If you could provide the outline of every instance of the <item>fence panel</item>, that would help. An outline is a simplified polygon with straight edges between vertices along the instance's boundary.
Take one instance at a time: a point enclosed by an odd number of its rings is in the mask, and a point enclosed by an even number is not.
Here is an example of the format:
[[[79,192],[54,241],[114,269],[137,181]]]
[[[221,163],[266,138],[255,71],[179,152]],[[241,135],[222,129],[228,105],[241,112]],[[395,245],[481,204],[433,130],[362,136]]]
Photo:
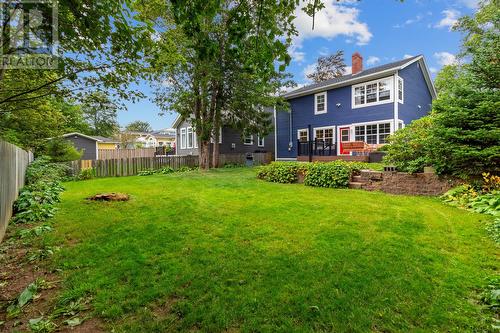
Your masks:
[[[156,148],[139,148],[135,149],[98,149],[98,160],[117,159],[133,158],[144,157],[155,157]]]
[[[0,140],[0,242],[4,236],[8,223],[12,215],[12,204],[17,198],[19,191],[24,185],[26,168],[33,160],[33,156],[31,152],[27,152],[16,146]]]
[[[95,177],[127,176],[136,175],[141,171],[151,169],[160,169],[164,167],[170,167],[174,169],[178,169],[182,167],[198,167],[198,156],[194,155],[188,155],[186,156],[171,156],[143,157],[97,160],[87,160],[73,161],[70,165],[74,175],[78,175],[81,170],[90,168],[94,168]],[[246,154],[220,154],[220,166],[228,163],[245,165],[246,159]],[[254,165],[268,164],[272,161],[273,157],[272,153],[254,153],[253,156]]]

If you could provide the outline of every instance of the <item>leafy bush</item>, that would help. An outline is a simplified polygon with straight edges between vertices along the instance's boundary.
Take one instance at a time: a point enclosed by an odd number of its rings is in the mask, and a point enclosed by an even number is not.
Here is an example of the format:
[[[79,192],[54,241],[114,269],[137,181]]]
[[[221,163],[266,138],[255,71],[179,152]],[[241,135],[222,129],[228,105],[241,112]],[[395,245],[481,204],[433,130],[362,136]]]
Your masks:
[[[424,117],[414,121],[409,125],[404,128],[399,130],[388,138],[389,144],[384,146],[387,154],[383,158],[384,163],[396,166],[398,170],[405,172],[412,173],[422,172],[424,167],[432,165],[427,149],[432,149],[432,140],[430,140],[430,134],[433,127],[433,117]]]
[[[162,169],[158,170],[158,173],[163,174],[169,174],[175,172],[175,170],[173,168],[169,167],[163,167]]]
[[[225,165],[224,163],[224,168],[237,168],[244,167],[244,165],[243,164],[233,163],[226,163]]]
[[[138,176],[146,176],[153,175],[157,173],[157,170],[151,169],[144,169],[146,170],[142,170],[138,172]]]
[[[334,161],[336,162],[324,163],[313,163],[308,165],[304,180],[304,184],[308,186],[335,188],[344,188],[348,187],[350,181],[351,175],[355,168],[355,166],[343,161]]]
[[[488,224],[486,227],[491,236],[496,242],[500,242],[500,191],[498,181],[500,178],[483,172],[483,185],[479,189],[467,184],[461,185],[450,190],[443,195],[442,198],[446,203],[483,214],[494,216],[494,221]]]
[[[294,162],[274,162],[268,165],[260,167],[257,173],[257,178],[265,180],[270,182],[285,183],[293,183],[297,182],[298,178],[298,174],[300,170],[304,170],[305,164]]]
[[[76,160],[80,159],[83,153],[77,150],[71,142],[62,138],[55,138],[46,142],[42,149],[45,155],[49,156],[53,162],[64,162]]]
[[[14,212],[13,222],[18,223],[28,223],[44,221],[53,216],[56,210],[54,206],[60,199],[60,194],[64,189],[60,182],[68,169],[63,165],[54,163],[50,163],[48,158],[43,157],[36,160],[27,168],[26,177],[26,184],[22,189],[18,198],[13,204]]]
[[[86,169],[82,169],[76,177],[76,180],[86,180],[93,179],[95,175],[95,169],[93,168],[88,168]]]

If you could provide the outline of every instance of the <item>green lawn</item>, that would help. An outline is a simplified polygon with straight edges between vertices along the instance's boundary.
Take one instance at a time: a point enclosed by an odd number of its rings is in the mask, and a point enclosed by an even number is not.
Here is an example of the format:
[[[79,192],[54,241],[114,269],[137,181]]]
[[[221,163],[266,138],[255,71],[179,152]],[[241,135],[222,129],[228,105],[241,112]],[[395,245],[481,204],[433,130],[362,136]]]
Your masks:
[[[47,241],[67,243],[54,259],[54,265],[62,269],[66,277],[62,297],[71,298],[92,295],[95,315],[104,319],[117,332],[156,332],[175,331],[312,332],[394,332],[399,331],[430,332],[470,332],[488,328],[476,299],[478,290],[495,270],[495,248],[481,225],[482,216],[447,206],[432,198],[397,196],[353,190],[338,190],[268,183],[255,179],[255,170],[227,169],[201,174],[196,172],[140,177],[111,178],[69,183],[55,220],[55,230]],[[87,202],[84,198],[93,194],[110,191],[125,192],[132,196],[129,202],[107,203]]]

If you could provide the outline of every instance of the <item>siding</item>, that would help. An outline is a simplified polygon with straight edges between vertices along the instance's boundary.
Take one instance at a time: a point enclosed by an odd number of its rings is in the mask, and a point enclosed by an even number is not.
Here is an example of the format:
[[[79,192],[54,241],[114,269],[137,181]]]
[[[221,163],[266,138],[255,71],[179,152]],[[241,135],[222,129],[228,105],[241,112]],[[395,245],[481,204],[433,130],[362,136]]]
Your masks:
[[[259,152],[274,152],[274,144],[275,140],[273,132],[264,137],[264,147],[258,147],[257,135],[253,136],[253,145],[245,145],[242,140],[240,132],[230,127],[223,127],[222,132],[222,142],[219,146],[220,154]],[[180,132],[181,128],[186,128],[191,126],[189,121],[182,121],[176,128],[176,155],[198,155],[198,148],[184,149],[180,149],[180,141],[181,143]],[[274,127],[273,109],[269,108],[267,110],[272,119],[273,127]],[[235,148],[231,148],[233,143],[235,144]]]
[[[316,127],[335,126],[335,137],[337,137],[338,126],[349,125],[355,123],[375,121],[394,118],[394,105],[392,102],[378,105],[352,109],[351,92],[351,86],[347,86],[327,91],[327,113],[316,115],[314,113],[314,94],[289,100],[292,114],[291,125],[292,142],[293,146],[290,152],[288,151],[289,133],[289,125],[290,121],[286,119],[290,115],[285,112],[278,112],[278,158],[285,158],[296,157],[297,130],[308,128],[309,124],[313,129]],[[339,108],[335,105],[340,103]]]
[[[96,153],[97,153],[96,141],[94,140],[77,135],[73,135],[69,137],[65,137],[65,139],[73,143],[76,149],[80,150],[79,151],[83,149],[84,151],[83,155],[82,155],[81,159],[86,160],[93,160],[97,159]]]
[[[420,67],[417,62],[399,71],[399,76],[403,78],[404,82],[404,104],[399,103],[399,119],[404,121],[405,125],[410,124],[413,120],[418,119],[428,114],[431,110],[432,98]],[[420,104],[421,109],[417,108]]]

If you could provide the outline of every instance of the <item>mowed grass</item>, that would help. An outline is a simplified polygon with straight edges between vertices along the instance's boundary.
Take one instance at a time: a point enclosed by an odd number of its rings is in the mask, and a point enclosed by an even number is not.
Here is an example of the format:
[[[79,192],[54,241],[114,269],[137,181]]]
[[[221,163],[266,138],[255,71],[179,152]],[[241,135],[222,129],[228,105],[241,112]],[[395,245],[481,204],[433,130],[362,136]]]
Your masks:
[[[268,183],[255,179],[255,170],[249,169],[216,170],[205,174],[196,172],[140,177],[110,178],[68,183],[55,220],[55,231],[48,242],[66,244],[54,259],[54,265],[63,269],[65,279],[62,297],[71,299],[91,294],[95,316],[101,317],[116,332],[219,331],[244,332],[408,332],[470,332],[488,328],[477,300],[477,289],[483,286],[496,267],[494,246],[485,233],[482,224],[485,217],[447,206],[432,198],[398,196],[354,190],[337,190]],[[132,199],[127,202],[101,203],[85,201],[89,195],[110,191],[130,193]]]

